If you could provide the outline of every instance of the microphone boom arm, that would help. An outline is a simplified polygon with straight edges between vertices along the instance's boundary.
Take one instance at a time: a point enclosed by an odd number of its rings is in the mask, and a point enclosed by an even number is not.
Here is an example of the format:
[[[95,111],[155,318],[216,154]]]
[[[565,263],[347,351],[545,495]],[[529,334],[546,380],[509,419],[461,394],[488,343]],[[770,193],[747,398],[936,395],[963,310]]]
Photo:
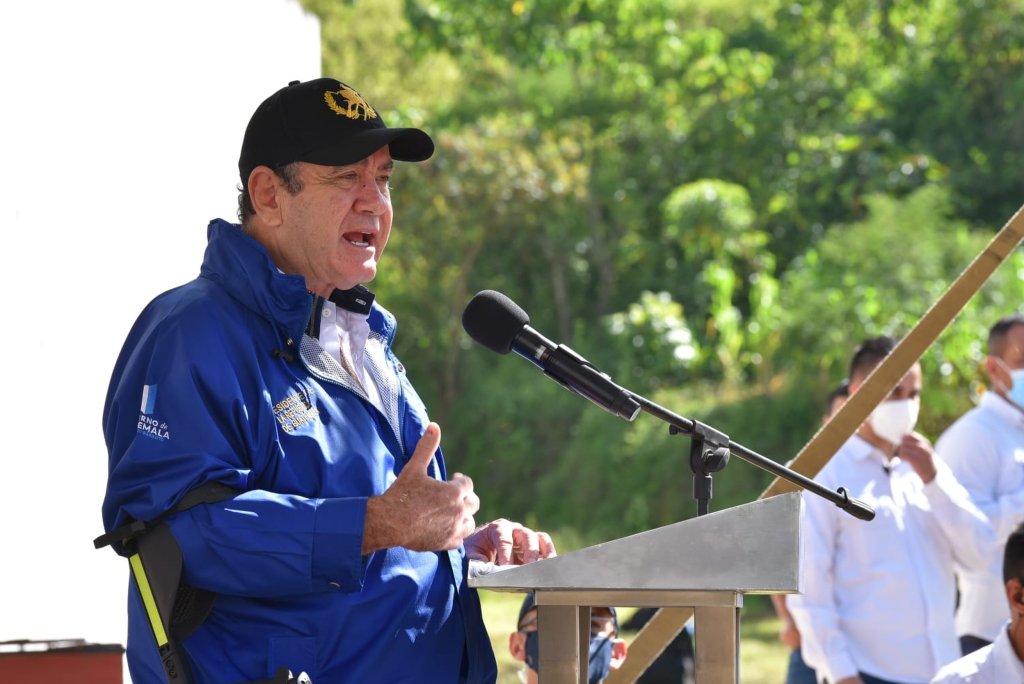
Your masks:
[[[845,488],[841,487],[834,491],[803,475],[758,453],[730,440],[726,436],[711,429],[710,433],[719,435],[726,444],[712,444],[714,446],[727,448],[729,452],[756,466],[815,494],[833,503],[838,507],[856,518],[867,521],[874,519],[876,513],[868,504],[849,496]],[[699,422],[680,416],[638,394],[626,390],[634,401],[638,403],[643,411],[669,424],[670,429],[703,438],[703,433],[708,432],[708,428]]]
[[[551,341],[529,326],[529,317],[524,310],[502,293],[491,290],[484,290],[475,295],[464,310],[462,320],[464,329],[475,341],[496,353],[505,355],[513,350],[541,369],[543,373],[570,391],[585,398],[612,414],[632,422],[642,409],[668,423],[673,433],[682,432],[691,435],[690,465],[694,473],[694,493],[698,500],[700,514],[707,513],[707,504],[711,496],[711,474],[725,468],[730,453],[818,495],[832,502],[855,517],[865,520],[872,520],[875,512],[864,503],[850,497],[842,487],[836,493],[792,470],[729,440],[728,436],[709,426],[682,417],[618,385],[571,348]]]

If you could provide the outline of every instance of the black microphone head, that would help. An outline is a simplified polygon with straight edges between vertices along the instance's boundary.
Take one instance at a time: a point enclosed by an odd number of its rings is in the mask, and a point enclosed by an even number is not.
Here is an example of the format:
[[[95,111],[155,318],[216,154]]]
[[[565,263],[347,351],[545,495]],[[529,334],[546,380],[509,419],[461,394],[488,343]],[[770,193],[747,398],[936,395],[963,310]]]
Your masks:
[[[462,318],[463,327],[470,337],[483,346],[499,354],[506,354],[510,352],[514,341],[519,332],[529,323],[529,317],[524,310],[502,293],[491,290],[484,290],[475,295],[465,308]]]

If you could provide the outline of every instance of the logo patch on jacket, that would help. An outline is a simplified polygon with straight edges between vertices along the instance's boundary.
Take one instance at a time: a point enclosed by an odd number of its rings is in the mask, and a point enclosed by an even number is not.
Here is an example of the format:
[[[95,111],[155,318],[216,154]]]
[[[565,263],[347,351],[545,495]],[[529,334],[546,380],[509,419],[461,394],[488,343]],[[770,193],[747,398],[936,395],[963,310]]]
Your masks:
[[[281,427],[286,433],[290,433],[303,425],[319,418],[319,410],[312,403],[305,392],[300,391],[292,394],[274,405],[273,410],[275,416]]]
[[[170,437],[168,424],[154,416],[158,385],[152,384],[143,386],[142,398],[137,428],[140,435],[160,441],[168,441]]]

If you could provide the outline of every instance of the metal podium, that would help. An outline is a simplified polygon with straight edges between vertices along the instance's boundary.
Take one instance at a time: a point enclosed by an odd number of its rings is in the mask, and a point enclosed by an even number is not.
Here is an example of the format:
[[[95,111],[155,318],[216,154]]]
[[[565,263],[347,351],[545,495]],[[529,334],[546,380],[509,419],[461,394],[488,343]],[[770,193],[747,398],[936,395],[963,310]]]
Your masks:
[[[731,508],[522,566],[505,566],[490,573],[471,576],[468,585],[481,589],[518,592],[535,591],[540,629],[540,684],[586,684],[591,606],[693,607],[695,624],[696,684],[735,684],[739,682],[739,619],[744,593],[791,593],[799,591],[800,493],[790,493]]]

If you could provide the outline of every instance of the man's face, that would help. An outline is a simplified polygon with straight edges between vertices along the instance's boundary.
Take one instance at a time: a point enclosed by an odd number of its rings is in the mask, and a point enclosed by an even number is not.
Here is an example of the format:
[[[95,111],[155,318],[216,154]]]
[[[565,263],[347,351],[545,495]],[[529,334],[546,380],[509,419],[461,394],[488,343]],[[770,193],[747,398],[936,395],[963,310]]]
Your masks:
[[[858,431],[859,435],[873,445],[889,453],[893,452],[894,446],[899,444],[903,436],[913,430],[917,420],[922,384],[922,371],[919,363],[915,363],[912,367],[893,388],[890,393],[874,410]],[[851,379],[850,386],[851,395],[857,391],[872,369],[867,369],[863,374]],[[898,405],[891,402],[915,402],[911,404]]]
[[[608,607],[591,607],[591,635],[607,638],[612,638],[617,636],[617,631],[614,618],[611,611]]]
[[[915,363],[914,365],[893,389],[886,401],[903,400],[910,399],[915,400],[919,400],[922,387],[922,370],[920,364]]]
[[[1010,372],[1024,367],[1024,325],[1014,325],[1008,329],[1001,354],[989,357],[986,367],[996,387],[1010,388],[1013,383]]]
[[[882,401],[889,401],[909,399],[919,399],[922,387],[922,371],[919,363],[915,363],[911,369],[906,373],[898,384],[894,387],[889,396]],[[870,368],[857,378],[851,378],[850,389],[851,396],[860,387],[874,368]]]
[[[388,185],[394,165],[386,146],[365,159],[349,166],[332,167],[300,162],[298,166],[302,189],[293,196],[284,190],[279,194],[282,206],[282,231],[278,245],[282,271],[304,275],[310,290],[327,297],[335,288],[344,290],[372,280],[376,274],[377,264],[389,238],[393,215]]]
[[[591,637],[604,637],[609,638],[617,636],[616,623],[609,607],[591,607]],[[538,613],[535,608],[527,612],[520,623],[518,631],[524,634],[534,633],[537,629]]]
[[[510,651],[514,659],[527,662],[525,682],[529,684],[538,684],[538,674],[534,668],[537,651],[531,652],[530,640],[537,640],[538,613],[535,608],[526,613],[519,624],[517,632],[510,635]],[[609,607],[591,607],[591,648],[596,642],[613,641],[611,669],[617,669],[626,655],[624,642],[616,638],[618,634],[615,620]],[[600,675],[602,680],[607,673],[609,663],[605,662],[604,675]],[[536,649],[538,644],[534,641],[531,648]],[[588,662],[581,665],[587,666]]]

